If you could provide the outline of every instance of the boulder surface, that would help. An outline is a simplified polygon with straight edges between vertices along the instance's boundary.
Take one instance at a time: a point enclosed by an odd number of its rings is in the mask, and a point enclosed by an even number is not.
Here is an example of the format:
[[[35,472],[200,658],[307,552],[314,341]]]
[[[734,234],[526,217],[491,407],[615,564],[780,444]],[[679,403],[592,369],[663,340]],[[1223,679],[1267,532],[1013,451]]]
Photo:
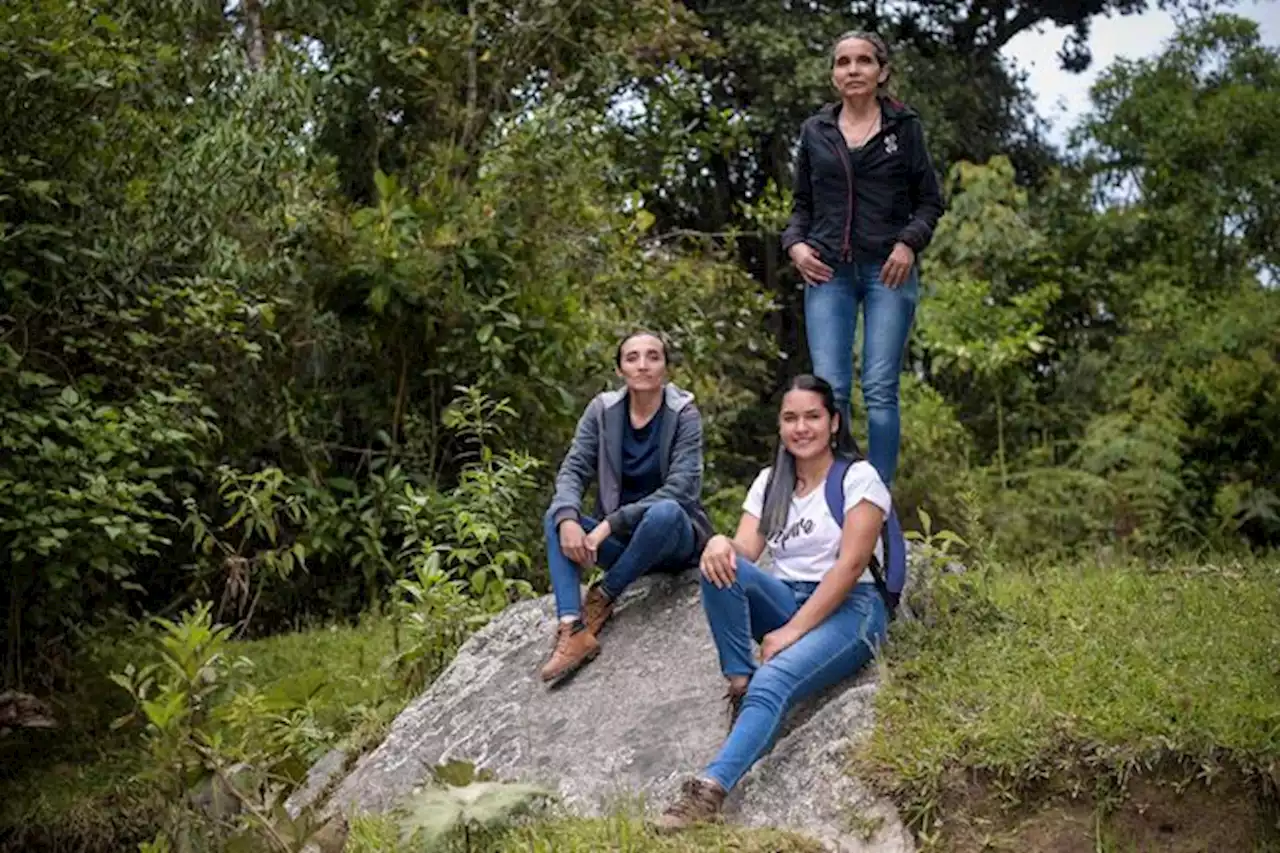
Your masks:
[[[601,637],[603,654],[567,682],[550,691],[538,679],[537,670],[551,649],[555,618],[550,597],[512,605],[464,644],[448,669],[397,718],[384,742],[353,766],[321,809],[324,816],[390,809],[402,797],[431,778],[432,767],[451,761],[468,761],[504,780],[540,783],[558,791],[562,808],[589,816],[637,806],[655,815],[677,792],[681,781],[707,764],[725,736],[724,686],[711,637],[701,610],[696,573],[646,577],[625,594]],[[871,671],[795,709],[773,750],[757,764],[726,802],[726,818],[733,823],[789,829],[816,839],[838,853],[896,853],[915,849],[892,804],[875,796],[849,772],[849,748],[870,731],[875,681]],[[294,798],[294,808],[310,805],[304,798]]]

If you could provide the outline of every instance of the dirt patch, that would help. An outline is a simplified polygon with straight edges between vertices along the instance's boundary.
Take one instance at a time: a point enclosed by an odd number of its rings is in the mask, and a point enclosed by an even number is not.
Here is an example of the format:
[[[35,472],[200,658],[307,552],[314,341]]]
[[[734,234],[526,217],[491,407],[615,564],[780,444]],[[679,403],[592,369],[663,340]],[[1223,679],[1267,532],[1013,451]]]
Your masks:
[[[1261,845],[1269,828],[1258,799],[1236,780],[1219,781],[1211,787],[1197,782],[1180,791],[1173,783],[1159,780],[1139,780],[1131,785],[1127,800],[1106,823],[1111,842],[1121,850],[1156,851],[1163,853],[1200,853],[1204,851],[1252,851]]]
[[[1273,808],[1263,807],[1252,788],[1236,779],[1218,779],[1210,786],[1198,781],[1187,784],[1157,777],[1131,781],[1122,800],[1100,804],[1089,796],[1072,797],[1062,793],[1048,793],[1011,805],[993,785],[974,780],[949,796],[937,849],[955,853],[1096,853],[1102,851],[1137,853],[1242,853],[1258,850],[1280,849]]]

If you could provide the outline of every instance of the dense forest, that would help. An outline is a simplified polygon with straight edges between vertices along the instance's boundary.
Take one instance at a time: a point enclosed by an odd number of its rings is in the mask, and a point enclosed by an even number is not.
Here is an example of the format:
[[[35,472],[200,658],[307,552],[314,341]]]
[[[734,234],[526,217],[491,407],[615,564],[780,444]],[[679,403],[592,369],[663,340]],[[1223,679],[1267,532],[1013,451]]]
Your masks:
[[[1045,22],[1070,27],[1059,61],[1082,70],[1094,16],[1144,11],[1146,0],[877,3],[471,0],[244,0],[233,2],[34,0],[0,11],[0,535],[4,687],[43,697],[74,696],[90,731],[130,697],[115,685],[85,688],[124,666],[89,653],[146,632],[225,624],[219,639],[255,638],[418,608],[395,629],[401,671],[415,685],[437,670],[468,624],[548,587],[539,529],[552,475],[585,400],[613,381],[613,347],[625,330],[657,328],[673,342],[676,380],[696,393],[707,427],[705,500],[725,528],[773,441],[775,388],[806,365],[799,280],[780,250],[799,123],[830,95],[828,51],[836,33],[873,26],[895,46],[893,90],[922,113],[949,207],[922,265],[924,292],[903,386],[903,447],[895,497],[909,526],[959,530],[980,560],[1035,568],[1075,558],[1162,561],[1176,554],[1261,555],[1280,542],[1280,49],[1261,43],[1256,24],[1211,4],[1170,2],[1182,25],[1158,56],[1105,68],[1065,149],[1051,145],[1024,81],[1000,54],[1012,37]],[[117,678],[142,699],[150,688],[131,671]],[[202,763],[176,745],[166,767]]]

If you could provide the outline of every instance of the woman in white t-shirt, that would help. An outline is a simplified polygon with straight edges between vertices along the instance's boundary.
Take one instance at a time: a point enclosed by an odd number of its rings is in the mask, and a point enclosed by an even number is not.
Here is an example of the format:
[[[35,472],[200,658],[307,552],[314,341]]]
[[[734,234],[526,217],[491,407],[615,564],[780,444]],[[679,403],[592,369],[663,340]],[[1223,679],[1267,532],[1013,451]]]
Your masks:
[[[858,459],[839,415],[831,384],[810,374],[793,378],[783,397],[779,418],[779,445],[774,466],[761,471],[751,488],[734,538],[718,535],[710,540],[701,556],[703,602],[729,689],[730,733],[717,755],[699,777],[686,781],[681,797],[657,820],[659,829],[674,830],[715,818],[726,795],[772,745],[785,714],[794,703],[858,672],[870,661],[886,633],[887,611],[868,566],[873,555],[881,554],[880,530],[892,503],[887,489],[870,463],[859,459],[848,467],[843,484],[845,516],[842,524],[832,517],[825,494],[826,477],[838,455]],[[754,564],[767,547],[773,561],[770,573]],[[760,665],[752,655],[752,639],[760,643]]]

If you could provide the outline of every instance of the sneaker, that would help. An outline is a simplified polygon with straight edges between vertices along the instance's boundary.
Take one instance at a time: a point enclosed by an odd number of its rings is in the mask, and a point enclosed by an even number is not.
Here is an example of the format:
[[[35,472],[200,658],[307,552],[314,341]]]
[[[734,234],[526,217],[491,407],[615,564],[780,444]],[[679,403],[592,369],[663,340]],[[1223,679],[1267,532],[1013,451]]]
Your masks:
[[[562,623],[558,626],[555,646],[549,659],[540,670],[542,681],[554,684],[577,670],[599,654],[600,646],[594,635],[585,626],[580,620],[573,623]]]
[[[612,617],[614,604],[612,599],[608,598],[599,586],[595,585],[590,588],[585,599],[583,619],[587,629],[593,636],[598,636],[605,624]]]
[[[729,686],[726,692],[725,697],[728,708],[728,732],[732,731],[741,712],[743,702],[746,696],[749,685],[745,685],[740,688]]]
[[[712,781],[693,778],[686,781],[682,786],[681,796],[655,821],[655,829],[662,833],[671,833],[686,829],[700,823],[718,822],[722,819],[721,808],[727,793]]]

